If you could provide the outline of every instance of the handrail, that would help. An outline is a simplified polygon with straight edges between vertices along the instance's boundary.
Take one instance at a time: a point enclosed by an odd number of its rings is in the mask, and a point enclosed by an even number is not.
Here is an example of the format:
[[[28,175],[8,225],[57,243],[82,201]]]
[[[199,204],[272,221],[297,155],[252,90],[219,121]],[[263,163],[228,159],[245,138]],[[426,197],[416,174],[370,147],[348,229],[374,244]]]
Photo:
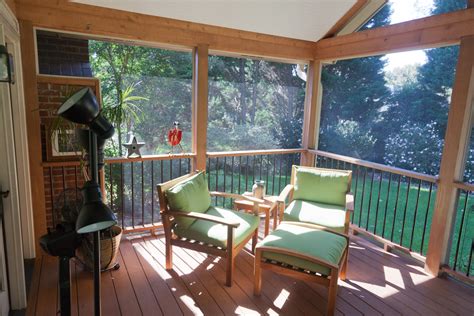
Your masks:
[[[132,162],[153,161],[167,160],[180,159],[192,158],[196,156],[196,154],[190,153],[185,153],[181,154],[171,154],[149,155],[144,155],[141,157],[132,158],[120,157],[109,157],[104,159],[105,164],[112,164]],[[80,161],[74,160],[76,161],[61,161],[43,162],[42,165],[44,167],[59,167],[76,166],[80,166]]]
[[[455,187],[462,190],[469,191],[474,191],[474,184],[459,181],[455,181],[454,184]]]
[[[227,157],[245,156],[264,155],[277,155],[284,154],[301,153],[306,152],[306,150],[302,148],[297,148],[293,149],[281,149],[259,150],[254,150],[236,151],[214,152],[207,152],[206,154],[208,158]]]
[[[308,152],[312,154],[321,156],[342,161],[357,165],[392,173],[401,175],[416,179],[422,180],[427,182],[436,183],[438,182],[438,177],[421,173],[381,164],[350,157],[318,150],[309,149]]]

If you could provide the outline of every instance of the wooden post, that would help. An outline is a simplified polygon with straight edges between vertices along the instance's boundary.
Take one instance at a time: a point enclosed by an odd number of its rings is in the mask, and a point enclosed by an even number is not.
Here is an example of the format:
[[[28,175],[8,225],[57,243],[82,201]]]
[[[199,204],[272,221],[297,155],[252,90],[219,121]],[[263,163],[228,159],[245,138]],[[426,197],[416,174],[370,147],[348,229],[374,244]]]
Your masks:
[[[46,233],[46,218],[45,197],[43,173],[42,160],[42,153],[40,133],[40,119],[38,111],[37,79],[36,75],[35,34],[32,23],[29,21],[19,20],[21,41],[21,49],[24,89],[26,119],[27,125],[27,131],[30,172],[32,201],[34,218],[34,222],[36,246],[36,253],[40,254],[40,248],[37,242],[40,236]]]
[[[192,118],[192,145],[193,151],[196,155],[192,165],[193,170],[206,170],[207,131],[208,111],[208,45],[202,45],[198,45],[193,51],[193,85]]]
[[[322,95],[321,75],[322,69],[322,63],[319,61],[312,61],[309,63],[306,87],[304,114],[302,146],[305,149],[313,149],[317,148],[319,136],[319,128],[321,107]],[[306,166],[313,166],[314,162],[314,154],[306,152],[301,154],[301,159],[300,164]]]
[[[472,112],[474,88],[474,46],[474,36],[461,39],[459,58],[456,71],[456,75],[449,112],[444,148],[441,162],[438,187],[435,205],[425,266],[425,270],[433,275],[438,275],[441,264],[445,263],[449,256],[450,238],[454,222],[456,206],[459,192],[454,185],[454,181],[462,180],[470,132],[472,125]]]

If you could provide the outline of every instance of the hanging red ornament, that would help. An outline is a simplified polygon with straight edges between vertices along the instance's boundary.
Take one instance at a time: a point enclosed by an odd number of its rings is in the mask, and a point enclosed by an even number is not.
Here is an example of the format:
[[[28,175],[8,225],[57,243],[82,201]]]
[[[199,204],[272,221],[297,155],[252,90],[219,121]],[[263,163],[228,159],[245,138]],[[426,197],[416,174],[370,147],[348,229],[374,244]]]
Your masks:
[[[179,122],[175,121],[173,125],[174,125],[174,127],[168,131],[168,143],[171,147],[171,152],[169,153],[173,153],[173,150],[175,146],[179,146],[182,152],[184,153],[184,151],[180,143],[182,139],[182,131],[179,127]]]

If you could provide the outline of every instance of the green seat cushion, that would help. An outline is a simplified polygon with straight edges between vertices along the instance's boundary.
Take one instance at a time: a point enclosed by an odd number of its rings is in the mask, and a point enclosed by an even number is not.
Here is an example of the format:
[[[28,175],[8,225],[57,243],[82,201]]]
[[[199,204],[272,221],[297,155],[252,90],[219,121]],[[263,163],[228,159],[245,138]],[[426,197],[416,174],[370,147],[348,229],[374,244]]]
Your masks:
[[[187,228],[177,225],[174,231],[177,236],[191,239],[213,245],[218,247],[227,248],[227,226],[225,225],[198,219]],[[240,223],[238,227],[234,229],[234,245],[239,244],[247,237],[255,231],[259,224],[259,217],[245,213],[214,207],[210,207],[206,212],[206,214],[212,215],[223,218]]]
[[[345,214],[345,208],[338,205],[325,204],[301,200],[293,200],[284,211],[283,220],[288,221],[306,222],[323,226],[344,234]]]
[[[350,186],[350,172],[346,171],[323,169],[313,169],[301,167],[296,167],[294,190],[293,198],[296,199],[328,204],[344,206],[345,204],[345,198]]]
[[[207,211],[211,204],[211,199],[208,188],[206,178],[204,172],[200,172],[195,175],[176,185],[166,191],[166,195],[170,210],[174,211],[191,212],[196,212],[203,213]],[[177,217],[176,220],[177,224],[183,228],[189,227],[195,220],[190,218],[185,218]]]
[[[315,228],[311,228],[294,225],[290,222],[282,222],[275,231],[274,231],[257,244],[257,248],[265,246],[275,247],[287,250],[291,250],[329,262],[338,266],[341,258],[347,246],[346,238],[336,234]],[[290,255],[286,255],[274,252],[264,251],[262,257],[268,259],[273,260],[310,271],[319,273],[326,276],[330,275],[330,268],[313,262]]]

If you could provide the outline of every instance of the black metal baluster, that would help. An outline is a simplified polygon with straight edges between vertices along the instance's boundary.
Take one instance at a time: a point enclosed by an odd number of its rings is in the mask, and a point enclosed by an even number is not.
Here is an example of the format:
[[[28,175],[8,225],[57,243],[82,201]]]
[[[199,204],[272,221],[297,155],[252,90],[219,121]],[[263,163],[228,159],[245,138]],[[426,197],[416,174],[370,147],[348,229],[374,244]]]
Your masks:
[[[226,162],[227,158],[228,157],[224,156],[223,174],[224,175],[223,184],[223,191],[221,192],[226,192]],[[223,207],[225,207],[226,198],[224,196],[223,199]]]
[[[396,197],[394,209],[394,214],[392,223],[391,236],[390,241],[393,241],[394,229],[396,220],[396,216],[397,212],[399,198],[401,185],[401,181],[402,175],[399,175],[398,182],[397,194]]]
[[[145,225],[145,215],[144,217],[145,209],[145,199],[144,192],[145,194],[144,185],[144,163],[145,162],[141,161],[141,186],[142,204],[142,225]]]
[[[215,191],[218,191],[218,177],[219,161],[219,157],[216,157],[216,161],[215,176]],[[215,204],[217,207],[218,203],[218,198],[216,195],[215,200]]]
[[[355,174],[356,174],[356,180],[354,196],[354,209],[351,216],[351,222],[354,223],[354,219],[356,208],[356,204],[358,193],[358,182],[360,174],[360,168],[361,167],[357,166]]]
[[[433,183],[430,183],[429,193],[428,198],[427,206],[424,220],[423,229],[422,239],[420,249],[420,253],[423,254],[424,244],[426,229],[427,220],[429,212],[431,200],[432,191]]]
[[[471,266],[472,262],[472,258],[474,250],[474,240],[473,238],[471,245],[471,249],[469,258],[467,267],[467,271],[466,276],[469,277],[470,275]]]
[[[135,228],[135,224],[134,219],[135,219],[134,206],[134,196],[135,198],[134,191],[134,164],[135,163],[131,162],[131,198],[132,216],[132,227]]]
[[[411,187],[411,177],[408,177],[408,183],[405,206],[403,215],[402,226],[401,236],[400,241],[400,245],[404,246],[403,245],[403,240],[405,224],[406,216],[409,200],[409,194]]]
[[[123,163],[120,163],[120,181],[121,199],[121,213],[122,225],[122,229],[126,228],[125,227],[124,214],[125,213],[124,206],[124,179],[123,181],[124,176],[124,172]]]
[[[365,170],[363,180],[362,193],[361,200],[360,213],[358,226],[361,227],[361,222],[363,210],[363,206],[365,193],[366,179],[367,173],[368,168],[364,167]]]
[[[371,184],[369,194],[369,200],[368,211],[366,223],[366,230],[369,231],[370,231],[369,227],[369,223],[371,208],[372,199],[373,191],[373,186],[375,171],[376,170],[372,169]]]
[[[208,160],[206,168],[207,168],[207,173],[208,190],[210,190],[210,186],[211,170],[211,158],[209,157],[208,156]]]
[[[410,251],[412,250],[412,246],[413,240],[415,233],[415,227],[417,214],[418,210],[420,193],[421,190],[422,180],[419,180],[419,182],[417,196],[415,207],[413,222],[411,234],[410,243],[409,247]]]
[[[265,186],[266,190],[265,194],[269,194],[266,192],[269,192],[269,169],[270,155],[267,155],[266,166],[266,184]]]
[[[191,159],[189,158],[187,158],[187,173],[190,173],[191,171]]]
[[[179,163],[178,172],[178,176],[181,176],[182,174],[182,161],[181,157],[178,161]]]
[[[256,164],[257,156],[253,156],[252,169],[252,173],[253,179],[252,183],[255,183],[256,177]]]
[[[276,194],[275,193],[274,191],[275,187],[275,181],[276,165],[276,159],[277,155],[274,155],[273,158],[273,166],[272,183],[272,195]]]
[[[378,213],[379,209],[381,192],[381,188],[383,177],[383,171],[380,171],[380,175],[378,191],[377,201],[375,218],[374,233],[375,234],[376,234],[378,222]]]
[[[232,167],[231,184],[231,188],[230,192],[233,193],[234,193],[234,174],[235,164],[234,166],[235,161],[235,157],[233,155],[231,161]]]
[[[241,194],[242,193],[241,186],[242,167],[242,156],[239,156],[239,165],[238,182],[238,194]]]
[[[385,231],[386,225],[386,218],[388,207],[389,200],[391,187],[392,175],[394,174],[390,173],[389,176],[389,180],[387,192],[385,207],[384,211],[383,224],[382,235],[380,235],[384,238]]]
[[[109,164],[109,183],[110,189],[109,193],[110,197],[109,202],[110,202],[110,206],[112,210],[114,209],[113,194],[113,177],[112,168],[113,164]],[[77,175],[75,171],[76,177],[76,188],[77,186]],[[76,167],[74,167],[75,169],[76,172]]]
[[[456,245],[456,249],[454,259],[453,270],[456,271],[457,267],[459,252],[461,241],[462,234],[464,229],[463,229],[465,218],[467,213],[467,204],[469,197],[469,191],[465,191],[465,200],[463,210],[463,216],[461,217],[461,221],[459,229],[458,237]]]
[[[170,180],[173,179],[173,161],[171,158],[169,161],[170,166],[169,171],[170,178],[169,178]]]
[[[263,166],[263,163],[264,155],[261,155],[260,158],[259,174],[259,180],[262,180],[263,176],[262,170]]]
[[[154,178],[154,162],[153,160],[149,161],[151,162],[151,220],[152,226],[154,223],[154,207],[155,197]]]
[[[248,192],[248,177],[249,161],[249,156],[246,156],[246,163],[245,180],[245,191]]]

